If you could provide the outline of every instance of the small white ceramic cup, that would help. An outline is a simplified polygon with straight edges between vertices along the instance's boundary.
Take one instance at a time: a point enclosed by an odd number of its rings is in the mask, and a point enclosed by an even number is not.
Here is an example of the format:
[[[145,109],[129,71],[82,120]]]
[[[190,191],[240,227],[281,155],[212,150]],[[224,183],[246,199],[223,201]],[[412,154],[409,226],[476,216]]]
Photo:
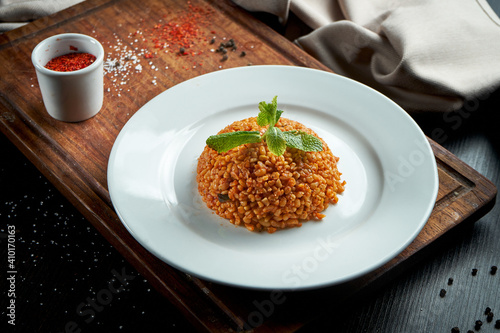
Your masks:
[[[69,122],[78,122],[91,118],[99,112],[103,104],[103,68],[104,50],[101,44],[95,39],[87,35],[72,33],[66,33],[49,37],[38,44],[34,49],[31,57],[36,73],[44,104],[49,115],[58,120]],[[79,70],[67,72],[60,72],[48,69],[44,67],[51,59],[72,52],[80,52],[89,53],[95,56],[96,60],[89,66]]]

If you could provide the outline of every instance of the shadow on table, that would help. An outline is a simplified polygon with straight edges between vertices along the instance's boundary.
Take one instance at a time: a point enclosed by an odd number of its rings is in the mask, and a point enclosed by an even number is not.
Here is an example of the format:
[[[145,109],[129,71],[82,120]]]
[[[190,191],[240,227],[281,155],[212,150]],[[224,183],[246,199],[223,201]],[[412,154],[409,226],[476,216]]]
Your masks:
[[[500,124],[499,118],[500,106],[500,88],[481,97],[469,100],[465,104],[460,110],[454,111],[447,113],[431,113],[413,114],[412,116],[427,136],[446,148],[454,143],[472,135],[482,135],[486,136],[495,149],[498,155],[500,151],[500,132],[499,128]]]

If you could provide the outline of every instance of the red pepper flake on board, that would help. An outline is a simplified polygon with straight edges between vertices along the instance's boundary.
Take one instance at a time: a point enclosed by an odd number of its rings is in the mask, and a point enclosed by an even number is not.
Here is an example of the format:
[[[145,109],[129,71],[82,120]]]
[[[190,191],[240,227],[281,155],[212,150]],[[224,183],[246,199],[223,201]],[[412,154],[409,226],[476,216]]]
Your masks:
[[[213,10],[207,7],[194,6],[189,3],[187,12],[165,23],[161,22],[157,23],[150,29],[144,29],[143,34],[144,37],[142,41],[151,44],[152,48],[159,51],[165,49],[165,53],[168,53],[168,49],[172,47],[177,50],[182,48],[186,52],[178,52],[179,55],[187,55],[200,54],[201,51],[187,51],[190,49],[194,49],[208,40],[203,32],[203,27],[210,25],[210,20]],[[149,58],[153,58],[153,53],[149,51],[145,53],[145,57]],[[139,34],[139,30],[134,33],[134,35]],[[162,17],[166,18],[166,14]]]
[[[148,59],[160,57],[162,53],[169,53],[178,57],[186,56],[195,57],[207,56],[211,54],[218,54],[222,62],[228,60],[229,56],[228,51],[237,51],[237,46],[235,40],[216,36],[216,31],[210,28],[214,11],[210,7],[194,6],[188,2],[188,7],[185,13],[181,12],[174,17],[170,19],[168,15],[163,15],[162,19],[148,27],[138,29],[129,36],[143,43],[144,57]],[[220,46],[213,48],[217,38],[221,41]],[[246,54],[244,51],[238,55],[243,58]]]
[[[70,53],[63,55],[59,56],[52,59],[45,65],[45,68],[56,71],[62,72],[66,72],[79,70],[89,66],[97,59],[94,55],[87,53]]]

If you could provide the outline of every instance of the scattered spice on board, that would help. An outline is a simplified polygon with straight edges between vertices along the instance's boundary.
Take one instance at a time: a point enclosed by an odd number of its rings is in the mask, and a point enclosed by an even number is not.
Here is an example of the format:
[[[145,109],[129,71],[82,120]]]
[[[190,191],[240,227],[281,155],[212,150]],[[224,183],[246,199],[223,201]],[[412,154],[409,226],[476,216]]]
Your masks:
[[[149,59],[158,57],[163,53],[171,53],[180,56],[187,56],[196,57],[204,54],[209,43],[206,31],[210,25],[213,11],[210,7],[195,6],[189,3],[186,12],[179,15],[172,19],[167,19],[167,15],[163,15],[163,19],[160,20],[152,26],[137,30],[130,36],[136,38],[144,44],[144,58]],[[213,35],[215,31],[209,32]],[[214,36],[211,40],[215,40]]]
[[[155,49],[165,49],[172,45],[177,48],[181,47],[187,50],[191,50],[196,53],[201,51],[197,47],[200,42],[207,41],[201,30],[201,26],[207,26],[210,22],[213,10],[207,7],[194,6],[190,4],[188,6],[189,11],[182,15],[177,17],[176,20],[167,22],[167,23],[155,25],[150,34]]]
[[[233,52],[235,58],[245,57],[247,53],[243,51],[239,54],[235,53],[238,48],[236,40],[217,33],[213,27],[213,15],[215,11],[208,6],[194,6],[188,0],[186,9],[175,14],[170,13],[162,15],[160,20],[152,23],[141,18],[137,23],[137,27],[122,40],[113,32],[115,40],[107,43],[105,47],[106,58],[104,62],[104,75],[111,79],[105,81],[105,91],[120,97],[122,92],[131,91],[127,86],[130,82],[134,74],[139,74],[145,71],[186,70],[206,68],[206,72],[224,68],[223,64],[231,59]],[[155,75],[149,82],[154,85],[162,83]],[[94,38],[101,39],[94,30]],[[206,65],[208,63],[212,64],[212,68]],[[250,49],[244,45],[243,49]],[[216,42],[221,43],[216,47]],[[181,63],[173,65],[177,61]],[[215,57],[216,61],[211,60]],[[161,58],[161,62],[157,58]]]
[[[170,54],[176,57],[181,57],[192,62],[191,66],[184,66],[183,69],[194,69],[198,67],[203,67],[205,58],[216,56],[222,62],[230,59],[230,53],[234,53],[239,48],[235,40],[226,36],[219,36],[212,26],[214,10],[207,6],[195,6],[188,2],[188,8],[184,13],[180,13],[171,19],[167,14],[151,26],[140,27],[129,36],[142,43],[144,52],[142,56],[147,59],[152,59],[160,57],[164,54]],[[246,55],[245,50],[238,55],[242,57]],[[220,42],[219,46],[213,47],[218,40]],[[219,69],[223,67],[219,65]]]
[[[106,91],[115,93],[120,97],[123,90],[130,91],[130,89],[124,87],[129,83],[132,74],[141,72],[143,68],[142,64],[140,63],[143,50],[133,46],[133,42],[127,45],[114,33],[115,41],[114,45],[109,44],[109,50],[106,51],[106,58],[104,62],[104,75],[110,76],[110,82],[105,88]]]
[[[45,68],[56,71],[61,72],[66,72],[79,70],[87,67],[96,61],[96,57],[89,53],[81,53],[73,52],[53,58],[45,66]]]

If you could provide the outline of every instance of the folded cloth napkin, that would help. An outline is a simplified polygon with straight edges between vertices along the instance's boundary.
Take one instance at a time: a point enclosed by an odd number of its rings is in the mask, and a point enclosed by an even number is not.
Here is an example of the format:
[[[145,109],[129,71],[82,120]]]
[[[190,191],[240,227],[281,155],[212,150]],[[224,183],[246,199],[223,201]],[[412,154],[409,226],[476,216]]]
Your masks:
[[[0,33],[2,33],[16,28],[28,23],[30,21],[52,14],[81,2],[85,0],[0,0]]]
[[[500,87],[500,19],[485,0],[269,0],[232,0],[249,11],[265,11],[279,16],[282,22],[286,22],[290,11],[314,30],[308,34],[300,37],[295,42],[305,50],[337,73],[367,84],[391,98],[408,111],[450,111],[466,107],[468,103],[475,103]]]

